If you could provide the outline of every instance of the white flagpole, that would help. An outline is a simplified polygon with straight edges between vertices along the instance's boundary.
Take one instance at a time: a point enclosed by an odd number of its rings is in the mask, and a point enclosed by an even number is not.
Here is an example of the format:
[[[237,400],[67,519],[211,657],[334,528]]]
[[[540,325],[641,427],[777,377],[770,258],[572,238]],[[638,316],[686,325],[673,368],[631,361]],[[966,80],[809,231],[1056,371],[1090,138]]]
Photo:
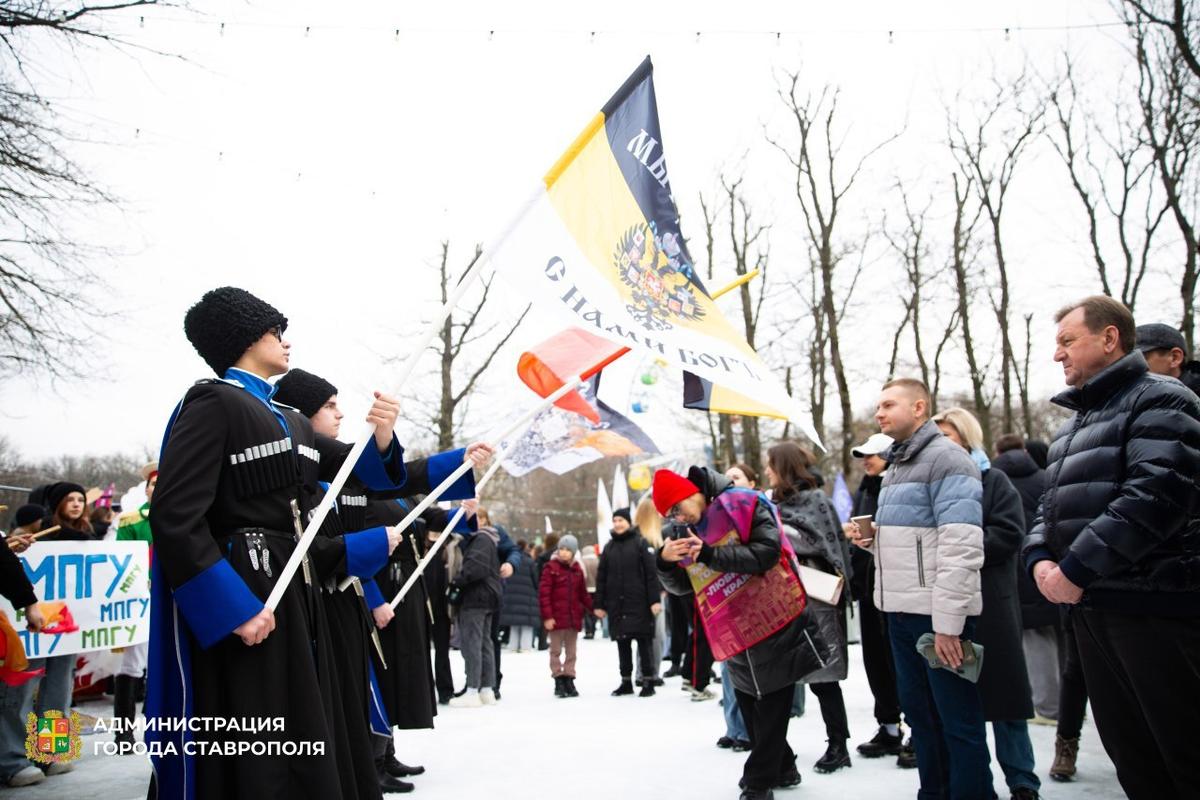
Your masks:
[[[520,420],[518,425],[512,431],[521,430],[494,458],[493,463],[477,483],[476,488],[478,494],[494,475],[513,448],[517,445],[527,432],[535,417],[571,389],[578,387],[582,382],[578,375],[567,380],[564,386],[548,397],[530,414]],[[389,605],[394,609],[398,606],[445,542],[465,513],[465,509],[461,505],[452,517],[447,525]],[[419,511],[414,509],[401,525],[406,527],[405,523]],[[418,509],[424,510],[419,504]]]
[[[365,449],[372,441],[376,426],[367,423],[322,499],[314,510],[302,535],[287,563],[282,570],[264,606],[273,611],[277,608],[287,587],[303,560],[316,534],[331,509],[336,498]],[[532,206],[545,192],[545,185],[539,185],[487,251],[487,257],[480,257],[462,277],[406,361],[396,384],[395,393],[399,393],[407,383],[425,349],[436,336],[442,325],[466,292],[480,276],[493,250],[499,250]]]

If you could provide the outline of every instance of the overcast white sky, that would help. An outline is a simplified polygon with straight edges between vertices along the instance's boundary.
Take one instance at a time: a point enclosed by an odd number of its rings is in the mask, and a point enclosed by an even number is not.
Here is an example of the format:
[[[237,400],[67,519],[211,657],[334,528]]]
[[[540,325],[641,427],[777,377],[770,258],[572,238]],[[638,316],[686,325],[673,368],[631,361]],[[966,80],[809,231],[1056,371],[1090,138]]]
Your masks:
[[[401,356],[435,306],[434,266],[441,239],[452,241],[452,259],[459,269],[473,244],[494,235],[574,136],[647,53],[653,56],[661,124],[673,184],[694,255],[702,249],[697,192],[712,192],[721,169],[743,172],[759,217],[772,223],[772,269],[798,276],[803,259],[790,167],[764,143],[764,128],[786,137],[788,119],[774,91],[781,71],[802,69],[806,86],[841,85],[851,152],[907,126],[903,138],[874,160],[849,208],[852,227],[887,204],[885,188],[898,176],[933,181],[948,173],[941,155],[945,99],[978,90],[994,68],[1010,73],[1027,57],[1047,71],[1064,48],[1078,54],[1101,88],[1119,78],[1119,29],[1078,27],[1115,18],[1107,2],[727,2],[566,4],[560,2],[324,3],[266,1],[202,3],[204,15],[163,8],[113,17],[109,27],[137,44],[186,57],[187,61],[102,48],[43,52],[44,87],[95,142],[74,150],[124,201],[122,212],[80,224],[81,236],[117,251],[104,269],[115,293],[94,295],[95,304],[117,311],[84,380],[54,388],[25,379],[3,385],[4,434],[29,456],[155,448],[172,405],[206,368],[182,335],[182,314],[207,288],[234,283],[263,296],[290,316],[293,364],[323,374],[341,388],[343,403],[358,417],[370,388],[391,386],[383,356]],[[1043,395],[1059,389],[1048,314],[1063,301],[1096,288],[1072,195],[1053,156],[1042,147],[1017,177],[1008,231],[1018,308],[1038,313],[1034,391]],[[856,408],[870,406],[887,351],[868,321],[899,319],[898,273],[883,264],[860,289],[860,327],[850,348]],[[522,328],[507,357],[498,360],[467,422],[480,431],[516,396],[515,354],[549,330],[545,322]],[[649,427],[669,444],[677,438],[678,396],[664,380]],[[637,363],[607,373],[605,396],[623,407]],[[1178,317],[1172,281],[1157,275],[1150,290],[1168,322]],[[520,295],[507,289],[496,296],[495,317],[520,312]],[[413,385],[434,395],[434,373],[421,368]]]

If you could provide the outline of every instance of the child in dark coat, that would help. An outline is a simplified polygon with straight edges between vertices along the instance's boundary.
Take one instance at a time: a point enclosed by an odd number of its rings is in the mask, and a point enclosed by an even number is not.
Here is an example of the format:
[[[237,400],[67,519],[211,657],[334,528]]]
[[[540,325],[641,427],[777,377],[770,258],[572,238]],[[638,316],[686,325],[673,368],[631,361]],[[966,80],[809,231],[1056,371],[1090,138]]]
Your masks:
[[[584,615],[592,612],[592,602],[581,565],[574,560],[578,549],[577,538],[567,534],[559,542],[555,557],[550,560],[543,571],[539,587],[539,602],[544,627],[548,632],[550,647],[550,669],[555,682],[555,696],[560,697],[575,697],[579,695],[574,685],[577,636],[583,626]],[[565,649],[565,660],[561,659]]]
[[[501,594],[497,548],[500,532],[492,526],[482,526],[470,536],[463,547],[463,559],[461,568],[451,583],[452,591],[459,595],[458,623],[461,649],[467,672],[467,690],[465,694],[450,701],[451,707],[476,707],[494,704],[495,666],[493,643],[491,633],[493,616],[498,612]]]

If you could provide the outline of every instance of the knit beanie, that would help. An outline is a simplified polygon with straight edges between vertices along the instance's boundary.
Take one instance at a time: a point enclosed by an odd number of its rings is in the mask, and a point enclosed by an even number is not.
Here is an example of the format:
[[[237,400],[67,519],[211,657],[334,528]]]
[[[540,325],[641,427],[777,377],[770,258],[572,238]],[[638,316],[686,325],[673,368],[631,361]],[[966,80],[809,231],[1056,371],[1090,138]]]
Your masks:
[[[297,368],[291,370],[276,382],[276,391],[273,400],[295,408],[305,417],[312,418],[338,391],[336,387],[321,377],[301,369]]]
[[[567,549],[573,554],[578,553],[578,543],[577,538],[573,535],[568,534],[561,537],[557,546],[561,549]]]
[[[673,471],[663,469],[657,471],[654,476],[652,491],[654,505],[659,514],[665,516],[676,503],[702,491],[694,483]]]
[[[14,518],[14,525],[17,527],[24,527],[44,518],[46,515],[46,511],[41,505],[31,504],[26,504],[21,506],[16,510]]]
[[[632,519],[629,507],[625,507],[613,511],[612,515],[614,519],[618,517],[625,519],[628,523],[632,524]]]
[[[54,514],[57,510],[61,502],[72,492],[80,494],[86,498],[86,491],[83,486],[70,482],[60,482],[52,485],[46,492],[46,503],[47,513]]]
[[[196,350],[220,378],[257,341],[276,325],[283,331],[287,326],[287,318],[271,305],[242,289],[234,287],[219,287],[208,292],[186,312],[184,323],[185,334]]]

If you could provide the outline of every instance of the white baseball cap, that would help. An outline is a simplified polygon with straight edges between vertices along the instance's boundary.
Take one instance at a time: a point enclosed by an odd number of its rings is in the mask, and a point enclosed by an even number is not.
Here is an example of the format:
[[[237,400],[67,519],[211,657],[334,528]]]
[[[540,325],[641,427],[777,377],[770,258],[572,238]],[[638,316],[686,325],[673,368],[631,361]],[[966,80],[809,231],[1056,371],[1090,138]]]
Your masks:
[[[893,438],[883,433],[877,433],[872,435],[863,443],[857,446],[852,449],[852,455],[857,458],[863,458],[870,455],[880,455],[891,447],[894,442]]]

